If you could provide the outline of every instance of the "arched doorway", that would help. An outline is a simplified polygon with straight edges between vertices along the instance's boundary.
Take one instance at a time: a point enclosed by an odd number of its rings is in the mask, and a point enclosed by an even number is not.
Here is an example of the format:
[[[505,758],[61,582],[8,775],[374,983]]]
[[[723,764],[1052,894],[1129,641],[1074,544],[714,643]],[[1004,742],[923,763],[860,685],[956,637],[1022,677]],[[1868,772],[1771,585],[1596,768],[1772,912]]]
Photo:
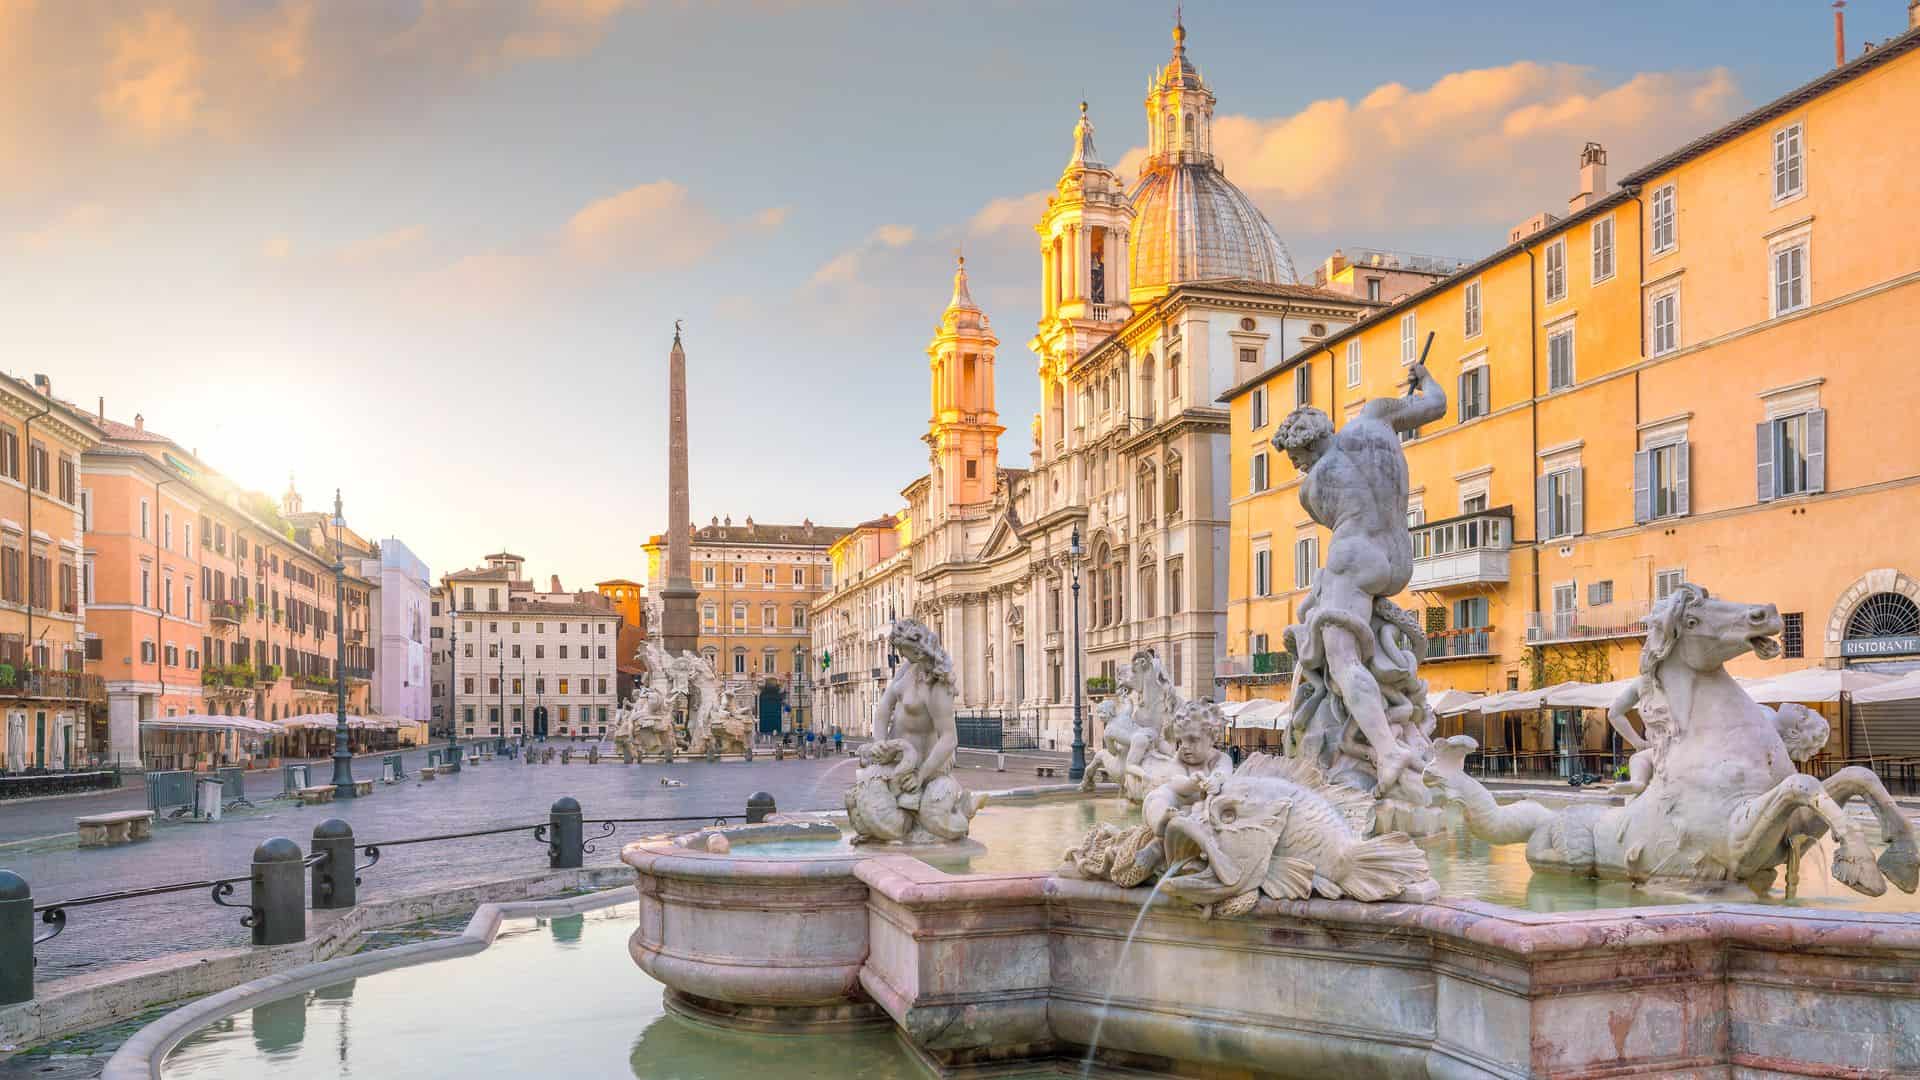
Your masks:
[[[776,682],[766,682],[761,689],[758,701],[759,729],[761,733],[778,734],[781,730],[782,708],[785,701],[785,693]]]

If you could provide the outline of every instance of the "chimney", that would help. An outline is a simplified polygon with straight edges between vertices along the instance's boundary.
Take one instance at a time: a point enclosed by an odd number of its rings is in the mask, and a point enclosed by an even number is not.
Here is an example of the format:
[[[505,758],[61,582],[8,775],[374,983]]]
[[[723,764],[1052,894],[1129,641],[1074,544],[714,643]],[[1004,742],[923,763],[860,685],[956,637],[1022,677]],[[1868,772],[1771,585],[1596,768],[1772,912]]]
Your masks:
[[[98,419],[104,420],[104,395],[98,396],[97,413]]]
[[[1834,13],[1834,33],[1835,63],[1836,67],[1842,66],[1847,62],[1844,23],[1844,9],[1847,0],[1834,0],[1832,6]]]
[[[134,419],[134,427],[137,432],[144,432],[144,419],[143,414],[136,413]]]
[[[559,594],[563,591],[560,577],[556,574],[550,576],[551,586],[550,591],[555,594]]]
[[[1589,141],[1584,146],[1580,156],[1580,170],[1579,191],[1568,202],[1569,214],[1575,214],[1605,197],[1607,181],[1606,152],[1600,143]]]
[[[34,384],[37,392],[45,397],[51,398],[51,386],[49,377],[44,374],[36,374],[34,377]]]

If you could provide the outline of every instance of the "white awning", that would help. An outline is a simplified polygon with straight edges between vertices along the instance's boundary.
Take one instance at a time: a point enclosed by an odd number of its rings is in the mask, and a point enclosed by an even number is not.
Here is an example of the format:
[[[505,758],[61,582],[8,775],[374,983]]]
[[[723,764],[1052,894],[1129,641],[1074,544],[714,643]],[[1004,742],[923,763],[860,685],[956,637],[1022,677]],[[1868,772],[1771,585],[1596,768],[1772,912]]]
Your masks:
[[[1854,703],[1879,703],[1920,699],[1920,669],[1897,677],[1891,681],[1874,686],[1854,693],[1853,698]]]
[[[1837,701],[1842,693],[1856,694],[1884,686],[1899,677],[1856,669],[1837,669],[1814,667],[1786,673],[1747,686],[1747,692],[1755,701],[1763,703],[1815,703]]]
[[[1290,703],[1271,699],[1257,699],[1247,703],[1234,719],[1233,726],[1239,729],[1259,729],[1276,730],[1290,713]]]
[[[1430,698],[1429,705],[1436,716],[1449,716],[1473,710],[1478,702],[1483,701],[1485,696],[1471,692],[1449,688]]]
[[[335,714],[320,713],[289,717],[282,722],[289,728],[308,728],[331,729],[337,727],[337,718]],[[350,729],[367,730],[396,730],[401,722],[393,719],[382,717],[371,717],[355,714],[347,714],[347,722]]]
[[[1560,684],[1547,688],[1543,704],[1553,707],[1607,708],[1635,679],[1628,678],[1598,684],[1574,681]]]
[[[188,714],[184,715],[148,718],[141,721],[141,727],[159,730],[190,731],[220,731],[231,730],[253,735],[276,736],[286,734],[284,725],[242,716],[219,716],[203,714]]]
[[[1514,690],[1496,694],[1480,700],[1477,704],[1477,710],[1484,714],[1531,710],[1542,706],[1546,689],[1535,690]]]

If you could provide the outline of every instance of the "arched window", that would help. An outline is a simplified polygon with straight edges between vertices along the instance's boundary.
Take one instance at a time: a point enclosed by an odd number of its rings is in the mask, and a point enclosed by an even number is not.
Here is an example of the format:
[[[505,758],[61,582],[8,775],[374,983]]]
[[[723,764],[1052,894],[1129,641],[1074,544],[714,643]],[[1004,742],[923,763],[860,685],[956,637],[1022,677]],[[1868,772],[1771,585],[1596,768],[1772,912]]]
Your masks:
[[[1169,110],[1164,119],[1164,130],[1161,149],[1165,152],[1171,152],[1176,145],[1176,121],[1175,114]]]
[[[1845,635],[1848,639],[1861,638],[1903,636],[1920,634],[1920,607],[1907,597],[1898,593],[1884,592],[1870,595],[1861,602],[1848,619]]]
[[[1139,585],[1138,592],[1141,618],[1155,618],[1157,593],[1156,582],[1156,569],[1150,564],[1144,564],[1139,571]]]
[[[1153,461],[1142,461],[1137,478],[1137,501],[1136,505],[1138,518],[1143,524],[1151,522],[1155,519],[1155,481]]]
[[[1168,410],[1169,415],[1176,411],[1182,396],[1181,357],[1179,353],[1171,353],[1167,361],[1167,384],[1166,391],[1169,403]]]
[[[762,604],[762,626],[766,629],[774,629],[777,625],[777,609],[774,603],[768,602]]]
[[[792,607],[792,628],[797,629],[804,629],[807,624],[807,609],[805,603],[794,603]]]
[[[701,655],[710,668],[717,664],[717,649],[709,647],[702,650]]]
[[[1111,549],[1103,542],[1096,552],[1093,579],[1097,607],[1095,625],[1102,627],[1112,624],[1114,617],[1113,588],[1114,584]]]
[[[1051,433],[1053,438],[1056,442],[1064,438],[1065,425],[1065,404],[1064,385],[1056,381],[1053,387],[1052,396],[1052,414]]]
[[[1139,366],[1139,384],[1137,398],[1138,407],[1133,411],[1150,424],[1156,414],[1154,367],[1154,360],[1150,354],[1142,357]]]
[[[1194,121],[1192,113],[1186,113],[1183,119],[1182,147],[1186,150],[1193,150],[1195,146]]]
[[[1112,410],[1112,389],[1110,380],[1102,379],[1100,386],[1100,406],[1103,413]]]
[[[1181,461],[1178,455],[1169,454],[1162,476],[1163,510],[1168,521],[1178,520],[1181,513],[1182,498],[1181,485]]]

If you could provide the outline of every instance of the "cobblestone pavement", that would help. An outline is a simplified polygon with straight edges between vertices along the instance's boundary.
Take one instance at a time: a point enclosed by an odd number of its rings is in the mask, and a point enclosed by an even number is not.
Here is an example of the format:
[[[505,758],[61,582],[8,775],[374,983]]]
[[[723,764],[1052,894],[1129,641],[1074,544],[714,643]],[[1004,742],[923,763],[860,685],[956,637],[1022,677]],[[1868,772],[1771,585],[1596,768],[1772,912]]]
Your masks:
[[[408,754],[409,781],[380,786],[367,798],[307,808],[272,798],[279,790],[278,774],[251,775],[247,791],[257,807],[231,809],[220,822],[161,821],[148,842],[103,849],[79,849],[71,833],[73,817],[112,806],[104,796],[0,806],[0,836],[65,836],[0,846],[0,865],[27,878],[37,903],[132,887],[245,875],[255,845],[272,836],[287,836],[309,850],[312,827],[331,816],[347,820],[362,843],[544,822],[552,801],[566,794],[579,800],[588,819],[683,815],[682,824],[696,824],[715,814],[739,815],[751,792],[769,790],[782,810],[838,809],[856,766],[855,757],[775,761],[762,752],[752,763],[599,764],[533,765],[501,758],[428,783],[413,775],[425,754]],[[203,889],[70,910],[67,930],[39,950],[38,978],[52,979],[110,964],[181,951],[246,944],[249,933],[239,925],[240,911],[215,906]],[[436,843],[384,847],[379,865],[363,873],[362,899],[535,872],[545,867],[546,847],[525,832]],[[1060,781],[1036,779],[1033,763],[1060,764],[1058,756],[1009,756],[1006,772],[995,771],[993,755],[965,754],[955,772],[965,785],[978,791]],[[586,857],[591,864],[613,861],[624,842],[675,827],[670,824],[623,824]],[[144,788],[110,794],[127,807],[143,807]],[[378,760],[356,761],[356,775],[377,775]],[[662,787],[663,776],[683,780],[685,787]],[[244,883],[232,899],[244,903]]]

